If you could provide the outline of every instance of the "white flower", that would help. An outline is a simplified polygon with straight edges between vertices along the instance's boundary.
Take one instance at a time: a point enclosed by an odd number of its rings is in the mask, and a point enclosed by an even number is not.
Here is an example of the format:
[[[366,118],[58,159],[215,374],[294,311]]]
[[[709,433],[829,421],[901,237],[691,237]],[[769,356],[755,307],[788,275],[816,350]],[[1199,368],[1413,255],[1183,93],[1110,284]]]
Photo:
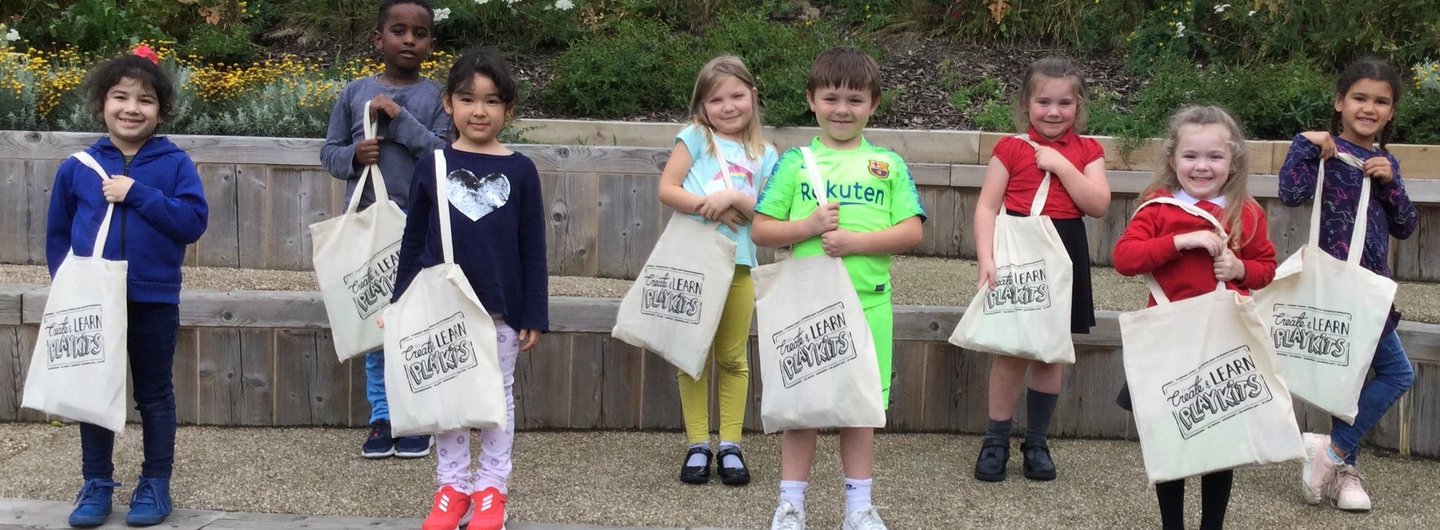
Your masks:
[[[434,21],[439,22],[448,19],[451,13],[451,8],[442,8],[434,10]]]
[[[1184,37],[1184,33],[1186,26],[1181,22],[1176,22],[1176,38],[1180,38]]]
[[[1253,17],[1257,12],[1256,10],[1250,10],[1247,14],[1247,16]]]
[[[1218,14],[1223,12],[1227,9],[1231,7],[1231,4],[1222,4],[1214,6],[1214,12]]]
[[[16,29],[11,29],[5,34],[4,38],[6,41],[11,42],[17,41],[21,39],[20,35]]]
[[[508,5],[512,5],[518,2],[520,0],[505,0],[506,4]]]
[[[483,5],[489,2],[489,0],[474,0],[475,5]]]
[[[554,8],[560,10],[569,10],[573,8],[574,4],[572,0],[557,0],[554,5]]]

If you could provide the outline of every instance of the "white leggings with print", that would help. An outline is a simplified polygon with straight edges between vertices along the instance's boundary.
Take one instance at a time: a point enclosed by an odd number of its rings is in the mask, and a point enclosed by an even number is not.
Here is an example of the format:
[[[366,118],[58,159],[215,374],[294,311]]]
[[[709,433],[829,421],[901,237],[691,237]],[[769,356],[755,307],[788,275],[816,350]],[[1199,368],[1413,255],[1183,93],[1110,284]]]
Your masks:
[[[437,481],[440,487],[449,486],[463,493],[468,494],[493,486],[502,493],[506,493],[508,480],[512,469],[511,455],[514,436],[514,397],[513,393],[514,371],[519,349],[519,340],[516,331],[497,318],[496,323],[499,367],[503,375],[504,390],[506,402],[506,423],[502,429],[485,429],[480,432],[481,452],[476,471],[472,473],[470,445],[470,430],[466,429],[444,432],[436,435],[437,466]]]

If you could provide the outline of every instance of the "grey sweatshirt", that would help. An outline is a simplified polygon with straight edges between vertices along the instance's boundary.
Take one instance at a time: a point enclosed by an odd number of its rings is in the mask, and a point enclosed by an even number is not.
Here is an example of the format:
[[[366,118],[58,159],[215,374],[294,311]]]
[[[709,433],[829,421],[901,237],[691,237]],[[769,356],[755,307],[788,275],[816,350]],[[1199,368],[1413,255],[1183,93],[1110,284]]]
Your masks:
[[[381,113],[379,121],[378,135],[382,138],[378,164],[384,177],[388,195],[403,209],[407,209],[414,165],[419,158],[447,144],[446,137],[451,126],[450,120],[442,106],[443,88],[429,78],[408,86],[388,86],[380,83],[377,75],[349,82],[340,92],[330,117],[326,141],[321,150],[321,162],[334,177],[347,181],[346,200],[353,194],[363,168],[354,161],[355,145],[364,139],[363,123],[365,103],[380,94],[386,94],[402,108],[401,113],[393,119]],[[372,191],[368,185],[363,192],[360,207],[364,207],[374,202]]]

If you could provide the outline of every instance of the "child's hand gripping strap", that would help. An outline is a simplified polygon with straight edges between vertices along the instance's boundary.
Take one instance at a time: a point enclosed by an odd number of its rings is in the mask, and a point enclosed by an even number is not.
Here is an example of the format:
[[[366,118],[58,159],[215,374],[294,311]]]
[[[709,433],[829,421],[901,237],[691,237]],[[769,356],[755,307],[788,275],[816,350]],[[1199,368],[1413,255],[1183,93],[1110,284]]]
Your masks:
[[[388,199],[388,191],[385,185],[383,176],[377,162],[377,164],[368,165],[363,169],[349,203],[344,213],[352,213],[357,210],[364,187],[368,178],[373,184],[374,198],[377,203]],[[366,101],[364,108],[363,126],[364,140],[376,139],[378,133],[378,121],[371,116],[371,101]]]
[[[95,239],[95,243],[92,249],[92,257],[101,258],[107,241],[115,204],[107,201],[107,209]],[[102,181],[111,179],[110,175],[103,168],[89,153],[83,151],[72,154],[71,156],[98,174]]]
[[[1370,176],[1361,175],[1361,191],[1355,221],[1349,246],[1349,252],[1346,260],[1349,264],[1358,265],[1363,254],[1363,248],[1368,225],[1368,212],[1371,193]],[[1325,159],[1321,157],[1317,176],[1310,222],[1309,245],[1318,247],[1324,174]],[[1363,169],[1364,162],[1353,155],[1337,151],[1336,159],[1356,169]]]
[[[1156,204],[1167,204],[1177,206],[1189,213],[1210,222],[1216,229],[1222,240],[1228,241],[1229,237],[1223,225],[1209,213],[1197,206],[1186,203],[1170,197],[1157,197],[1143,203],[1136,208],[1136,215],[1145,207]],[[1152,275],[1147,272],[1144,276],[1147,285],[1158,306],[1168,304],[1170,301]],[[1224,282],[1217,279],[1216,291],[1222,291],[1226,288]]]
[[[438,208],[443,262],[447,264],[453,264],[453,252],[452,233],[447,183],[448,177],[448,169],[443,149],[436,149],[434,153],[434,158],[437,204]]]
[[[1037,216],[1041,215],[1048,197],[1052,175],[1049,171],[1045,171],[1041,182],[1037,190],[1031,206],[1029,216]],[[1039,144],[1034,141],[1026,134],[1020,134],[1013,137],[1029,144],[1036,149],[1040,148]]]

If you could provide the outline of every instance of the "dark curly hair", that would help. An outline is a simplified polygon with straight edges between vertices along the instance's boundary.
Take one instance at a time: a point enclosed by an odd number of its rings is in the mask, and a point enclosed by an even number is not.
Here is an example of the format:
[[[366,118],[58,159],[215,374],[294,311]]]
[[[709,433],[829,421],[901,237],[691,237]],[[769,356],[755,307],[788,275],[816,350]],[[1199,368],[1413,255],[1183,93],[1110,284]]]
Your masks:
[[[385,0],[379,4],[376,25],[376,30],[379,31],[383,30],[391,8],[397,5],[404,4],[413,4],[418,6],[425,10],[433,20],[434,14],[434,8],[425,0]]]
[[[86,83],[87,87],[86,94],[91,111],[97,116],[101,116],[108,92],[124,78],[130,78],[155,91],[161,120],[168,121],[174,117],[174,87],[168,75],[160,68],[148,59],[128,54],[104,63],[91,72]]]
[[[1399,72],[1385,60],[1372,56],[1361,56],[1350,63],[1342,72],[1336,85],[1335,98],[1339,99],[1345,97],[1351,87],[1360,80],[1368,79],[1388,84],[1392,91],[1392,108],[1397,108],[1401,100],[1405,82]],[[1376,138],[1382,152],[1388,152],[1387,144],[1395,135],[1395,120],[1393,115]],[[1336,110],[1332,115],[1330,123],[1330,133],[1337,138],[1343,131],[1342,114]]]

